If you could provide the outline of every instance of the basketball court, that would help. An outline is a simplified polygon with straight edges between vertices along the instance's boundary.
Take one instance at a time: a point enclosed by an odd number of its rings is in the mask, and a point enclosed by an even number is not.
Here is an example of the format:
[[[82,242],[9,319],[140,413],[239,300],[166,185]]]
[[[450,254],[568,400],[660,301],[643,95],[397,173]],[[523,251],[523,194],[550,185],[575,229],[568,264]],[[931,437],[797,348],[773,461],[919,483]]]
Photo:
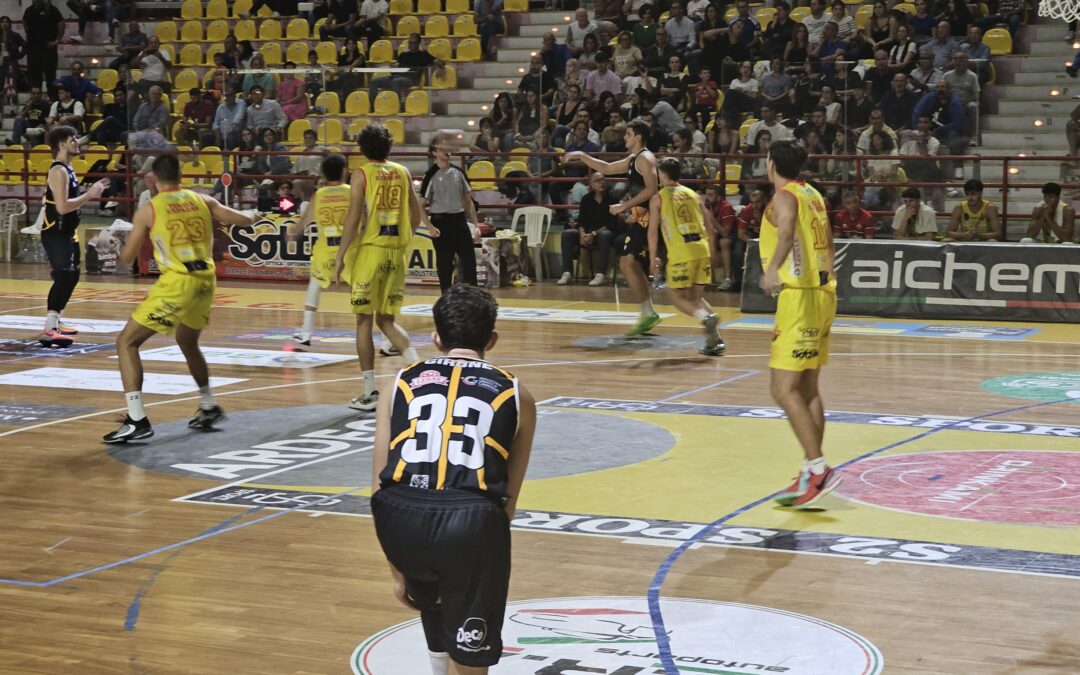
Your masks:
[[[830,419],[824,449],[847,479],[815,512],[779,508],[768,498],[797,472],[802,457],[790,429],[768,394],[769,317],[720,307],[727,356],[699,357],[699,329],[666,306],[664,323],[641,341],[619,337],[636,318],[635,306],[615,306],[611,289],[540,287],[500,290],[500,343],[489,358],[520,376],[541,403],[537,439],[517,518],[503,661],[492,672],[511,674],[789,673],[793,675],[897,673],[1077,673],[1080,659],[1073,627],[1080,619],[1080,376],[1075,348],[1080,330],[1061,324],[936,322],[845,317],[838,321],[822,386]],[[107,448],[99,441],[124,411],[113,340],[149,282],[104,283],[93,276],[80,285],[63,319],[82,331],[72,349],[48,351],[34,346],[49,282],[10,265],[0,283],[0,420],[5,459],[0,502],[6,526],[0,558],[0,673],[362,673],[400,675],[429,672],[417,616],[396,603],[368,513],[372,418],[345,407],[360,385],[347,297],[327,294],[311,347],[299,350],[287,339],[299,320],[304,291],[298,286],[221,281],[204,347],[228,421],[214,434],[185,428],[199,395],[174,344],[159,336],[144,348],[148,412],[157,434],[151,441]],[[423,355],[431,355],[431,289],[410,287],[402,320]],[[401,367],[401,359],[379,357],[378,376],[383,383]],[[738,303],[734,294],[709,294],[718,305]]]

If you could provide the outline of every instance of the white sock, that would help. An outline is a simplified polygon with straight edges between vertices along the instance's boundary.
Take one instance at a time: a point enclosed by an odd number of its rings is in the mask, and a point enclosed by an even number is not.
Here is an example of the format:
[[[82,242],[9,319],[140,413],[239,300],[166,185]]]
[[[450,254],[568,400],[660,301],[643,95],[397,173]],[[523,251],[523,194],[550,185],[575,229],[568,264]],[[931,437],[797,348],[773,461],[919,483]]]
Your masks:
[[[312,333],[316,314],[316,311],[310,310],[305,310],[304,313],[303,325],[302,330],[308,333]]]
[[[60,316],[59,312],[50,310],[47,313],[46,321],[44,330],[47,332],[56,329],[60,320]]]
[[[375,374],[374,370],[370,370],[362,372],[364,383],[364,394],[372,394],[375,390]]]
[[[411,363],[420,361],[420,358],[416,349],[411,347],[410,347],[403,351],[402,355],[406,362]]]
[[[447,653],[443,652],[433,652],[429,651],[429,658],[433,674],[434,675],[448,675],[449,669],[449,658]]]
[[[824,457],[822,457],[812,460],[807,460],[804,465],[813,475],[819,475],[823,473],[828,466]]]
[[[318,308],[320,295],[322,290],[320,283],[315,279],[311,277],[306,291],[305,306]]]
[[[212,393],[209,385],[199,388],[201,397],[200,407],[204,410],[210,410],[217,406],[216,401]]]
[[[128,415],[132,420],[137,421],[144,419],[146,416],[143,403],[141,390],[134,392],[127,392],[125,396],[128,409]]]
[[[648,317],[656,314],[655,310],[652,303],[651,298],[647,298],[640,306],[640,313],[641,317]]]
[[[696,319],[700,322],[704,322],[707,318],[709,316],[709,312],[700,307],[694,311],[693,316]]]

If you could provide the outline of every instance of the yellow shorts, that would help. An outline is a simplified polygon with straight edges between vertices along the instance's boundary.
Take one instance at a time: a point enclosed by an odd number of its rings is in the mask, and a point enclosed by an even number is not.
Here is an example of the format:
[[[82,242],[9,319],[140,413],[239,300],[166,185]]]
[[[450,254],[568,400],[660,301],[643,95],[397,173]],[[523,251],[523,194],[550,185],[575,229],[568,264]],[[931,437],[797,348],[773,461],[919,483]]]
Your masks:
[[[354,252],[350,251],[351,261],[347,259],[348,281],[351,286],[350,300],[353,314],[368,314],[377,313],[387,315],[397,314],[404,301],[405,261],[406,250],[402,248],[388,248],[372,245],[362,245]]]
[[[310,261],[310,276],[318,282],[323,289],[330,287],[336,265],[336,258],[339,250],[339,246],[328,246],[324,239],[320,237],[313,246]]]
[[[154,331],[165,334],[172,334],[180,324],[195,330],[204,330],[208,325],[216,287],[216,280],[213,274],[193,275],[165,272],[152,287],[147,297],[133,312],[132,317],[136,322]]]
[[[665,281],[667,287],[674,289],[685,289],[697,285],[708,285],[711,281],[711,261],[709,257],[699,258],[687,260],[674,260],[669,258],[666,268]]]
[[[831,326],[836,313],[837,302],[835,292],[818,289],[801,289],[785,288],[779,295],[771,349],[770,368],[789,371],[800,371],[816,369],[827,364],[829,353]]]

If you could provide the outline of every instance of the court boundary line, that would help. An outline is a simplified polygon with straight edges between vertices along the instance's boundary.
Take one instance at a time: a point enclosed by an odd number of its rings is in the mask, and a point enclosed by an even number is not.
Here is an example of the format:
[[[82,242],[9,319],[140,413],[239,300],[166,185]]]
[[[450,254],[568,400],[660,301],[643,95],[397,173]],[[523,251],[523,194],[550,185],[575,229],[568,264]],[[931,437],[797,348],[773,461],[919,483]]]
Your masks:
[[[647,590],[647,601],[657,645],[657,651],[665,672],[669,675],[679,675],[679,670],[674,660],[671,648],[671,642],[667,632],[660,606],[660,590],[672,567],[682,555],[711,530],[740,515],[769,502],[782,491],[778,490],[745,505],[715,520],[700,532],[681,543],[659,566]],[[910,437],[883,446],[836,465],[834,469],[840,469],[870,458],[892,449],[917,441],[944,430],[950,429],[960,422],[970,422],[999,415],[1072,401],[1071,397],[1059,400],[1039,402],[1022,406],[1018,406],[970,417],[956,420],[947,425],[930,429]]]

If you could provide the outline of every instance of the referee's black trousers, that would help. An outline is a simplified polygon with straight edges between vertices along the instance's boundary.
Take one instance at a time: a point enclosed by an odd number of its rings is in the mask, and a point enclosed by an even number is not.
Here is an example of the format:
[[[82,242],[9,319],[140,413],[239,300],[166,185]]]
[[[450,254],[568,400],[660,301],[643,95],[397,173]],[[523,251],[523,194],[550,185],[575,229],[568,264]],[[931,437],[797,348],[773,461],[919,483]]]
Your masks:
[[[452,284],[456,256],[461,268],[461,282],[473,286],[477,286],[477,269],[472,237],[464,212],[453,214],[431,214],[430,221],[440,232],[440,236],[432,240],[436,256],[436,266],[441,290],[445,292]]]

